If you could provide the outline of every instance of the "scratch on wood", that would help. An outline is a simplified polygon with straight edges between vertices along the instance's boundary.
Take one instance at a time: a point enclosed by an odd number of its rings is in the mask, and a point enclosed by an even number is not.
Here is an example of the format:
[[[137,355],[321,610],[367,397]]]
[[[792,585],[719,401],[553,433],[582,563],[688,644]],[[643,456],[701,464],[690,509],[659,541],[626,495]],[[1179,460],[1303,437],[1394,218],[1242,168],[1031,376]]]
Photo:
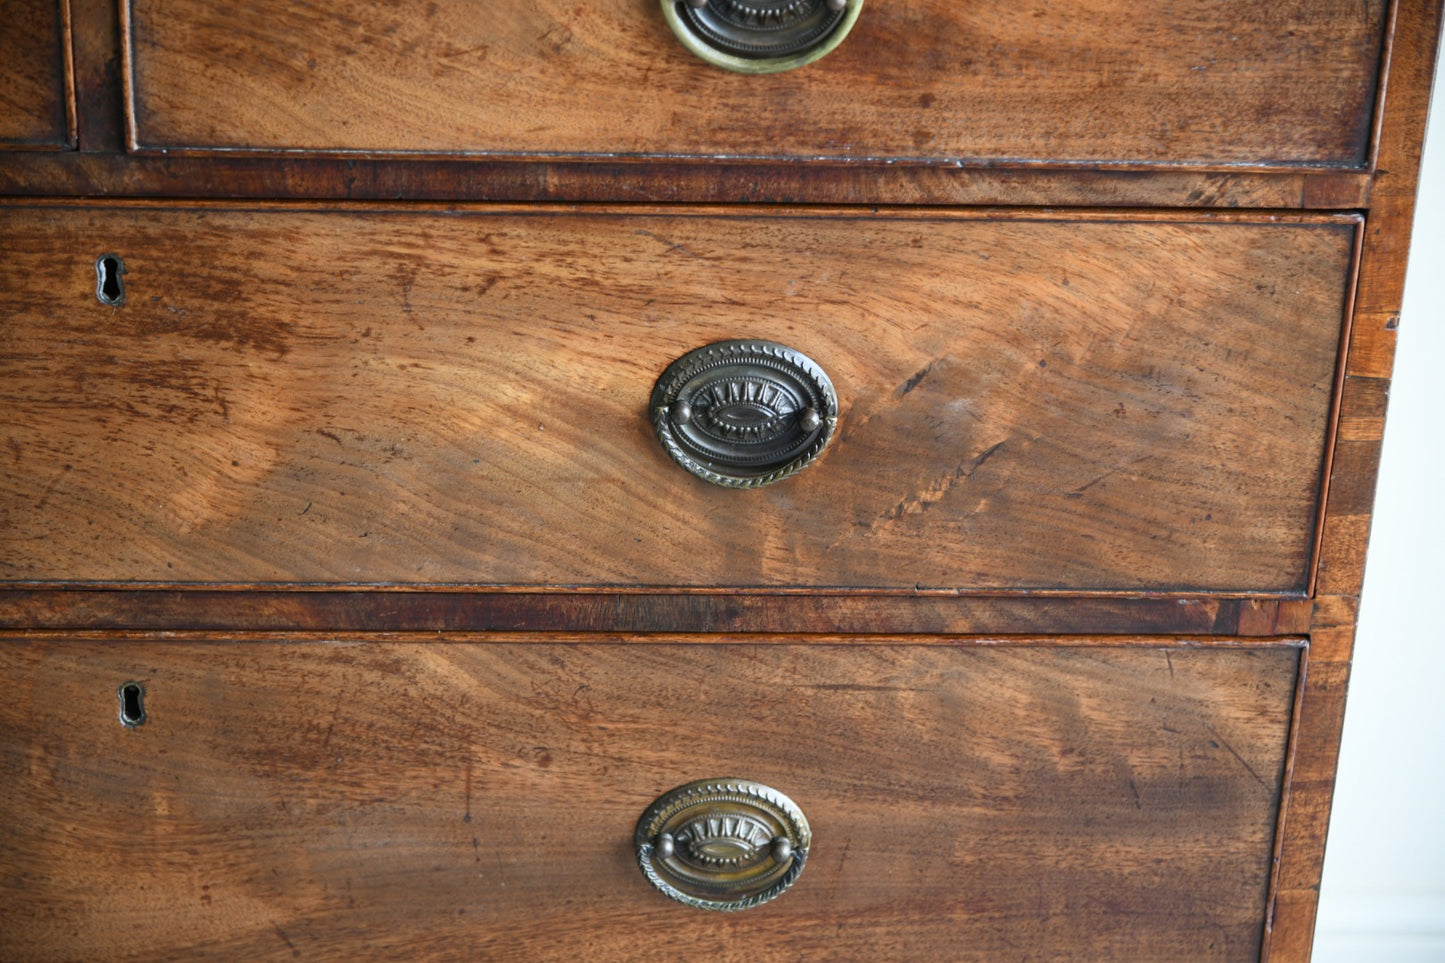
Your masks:
[[[971,460],[960,465],[956,470],[928,488],[899,502],[880,518],[880,522],[889,522],[897,520],[905,515],[921,513],[944,497],[956,486],[969,478],[992,457],[1005,446],[1006,441],[1000,441]]]
[[[699,255],[691,251],[683,245],[675,242],[669,239],[646,230],[638,229],[636,235],[647,237],[657,241],[670,249],[681,253],[698,260],[706,260]]]
[[[936,360],[931,362],[908,379],[900,386],[896,393],[896,397],[902,398],[911,392],[927,377],[931,374],[938,362]]]
[[[56,474],[43,491],[35,507],[37,511],[44,508],[44,507],[66,474],[72,470],[71,464],[65,464],[59,473]]]
[[[298,957],[301,955],[299,951],[294,944],[288,937],[278,924],[273,923],[273,929],[279,937],[291,951],[293,956]]]
[[[1084,492],[1108,478],[1118,473],[1120,469],[1112,468],[1083,485],[1065,494],[1067,498],[1077,498],[1082,496]],[[1130,463],[1127,467],[1131,469],[1155,456],[1146,455]]]
[[[1233,756],[1250,774],[1261,786],[1267,790],[1273,789],[1248,762],[1211,726],[1210,731],[1214,738],[1210,744],[1217,748],[1223,748]]]
[[[473,770],[472,761],[468,758],[465,774],[465,785],[464,814],[463,821],[469,824],[472,820],[471,807]]]
[[[1087,483],[1067,493],[1065,497],[1072,498],[1079,498],[1090,488],[1114,474],[1115,470],[1111,469]]]

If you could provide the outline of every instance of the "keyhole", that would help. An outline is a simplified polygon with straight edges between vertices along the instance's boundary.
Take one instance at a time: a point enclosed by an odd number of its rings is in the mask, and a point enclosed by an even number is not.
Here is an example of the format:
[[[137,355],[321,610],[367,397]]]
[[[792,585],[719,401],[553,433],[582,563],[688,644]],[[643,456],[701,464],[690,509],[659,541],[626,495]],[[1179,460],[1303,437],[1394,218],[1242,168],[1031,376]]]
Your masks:
[[[104,254],[96,262],[97,287],[96,291],[98,300],[103,304],[110,306],[121,306],[124,302],[124,289],[122,276],[125,272],[124,262],[117,254]]]
[[[146,717],[144,706],[144,688],[139,682],[125,682],[117,691],[120,702],[120,722],[127,727],[136,727],[145,723]]]

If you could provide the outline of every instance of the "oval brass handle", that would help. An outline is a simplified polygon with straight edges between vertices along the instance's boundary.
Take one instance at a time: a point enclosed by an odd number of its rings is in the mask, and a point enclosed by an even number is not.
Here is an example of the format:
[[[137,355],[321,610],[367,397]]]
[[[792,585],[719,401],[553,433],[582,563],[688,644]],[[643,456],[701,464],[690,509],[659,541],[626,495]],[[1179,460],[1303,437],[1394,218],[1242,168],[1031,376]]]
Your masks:
[[[714,343],[690,352],[673,362],[655,384],[650,405],[654,427],[664,448],[675,461],[700,478],[724,487],[753,488],[776,482],[803,469],[820,455],[834,433],[838,418],[838,400],[830,379],[815,362],[793,349],[767,341],[737,340]]]
[[[741,73],[772,73],[797,68],[818,60],[838,46],[852,28],[862,8],[863,0],[661,0],[664,16],[679,40],[694,54],[715,65]]]
[[[811,844],[811,831],[801,809],[785,795],[760,783],[728,778],[691,782],[663,794],[647,809],[636,826],[635,839],[638,862],[646,878],[663,893],[680,902],[701,909],[727,911],[747,909],[777,897],[795,881],[802,872]]]

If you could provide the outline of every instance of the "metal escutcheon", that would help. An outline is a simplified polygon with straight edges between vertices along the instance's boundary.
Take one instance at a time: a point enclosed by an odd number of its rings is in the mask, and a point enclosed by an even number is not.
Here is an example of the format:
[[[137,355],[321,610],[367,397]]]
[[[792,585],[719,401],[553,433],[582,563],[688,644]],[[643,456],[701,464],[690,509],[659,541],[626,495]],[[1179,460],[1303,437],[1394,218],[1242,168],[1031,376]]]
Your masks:
[[[811,832],[802,811],[785,795],[765,785],[739,779],[725,778],[688,783],[660,796],[645,812],[636,826],[635,841],[639,865],[650,882],[666,895],[689,906],[714,911],[740,911],[768,901],[784,892],[801,875],[811,843]]]
[[[719,486],[752,489],[777,482],[801,470],[822,454],[838,423],[838,400],[831,381],[815,362],[793,349],[767,341],[741,340],[719,342],[691,351],[671,364],[655,385],[650,404],[654,428],[667,454],[690,472]]]
[[[686,48],[707,62],[736,72],[756,74],[782,72],[812,63],[836,48],[848,34],[860,13],[864,0],[661,0],[666,21]]]

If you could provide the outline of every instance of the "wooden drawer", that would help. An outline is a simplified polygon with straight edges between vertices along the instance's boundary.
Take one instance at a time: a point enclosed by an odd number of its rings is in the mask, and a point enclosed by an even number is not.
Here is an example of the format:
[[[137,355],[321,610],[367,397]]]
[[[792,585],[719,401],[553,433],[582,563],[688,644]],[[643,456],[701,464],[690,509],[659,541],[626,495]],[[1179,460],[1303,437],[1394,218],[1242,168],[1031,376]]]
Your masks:
[[[608,158],[853,160],[1363,167],[1367,158],[1387,6],[1385,0],[1198,0],[1186,6],[1099,0],[870,1],[838,50],[803,70],[762,77],[736,75],[698,60],[671,35],[657,0],[604,0],[582,5],[551,0],[495,0],[483,11],[466,0],[437,0],[424,6],[345,0],[314,6],[267,0],[238,5],[186,0],[131,0],[124,4],[132,147],[146,151],[346,152]]]
[[[3,26],[0,30],[0,149],[62,149],[74,146],[74,103],[70,63],[68,10],[63,0],[12,0],[0,7]]]
[[[232,957],[406,954],[412,958],[996,959],[1028,953],[1043,958],[1257,960],[1303,647],[1295,642],[1023,641],[921,645],[900,639],[671,642],[294,643],[34,640],[0,646],[1,815],[9,839],[0,888],[0,955],[8,959],[158,959],[195,953]],[[634,860],[633,826],[656,795],[690,779],[744,775],[786,791],[806,812],[814,842],[800,879],[776,900],[734,915],[704,912],[670,901],[647,885]],[[144,725],[122,726],[116,689],[129,681],[144,685]]]
[[[12,467],[0,482],[4,578],[19,582],[674,586],[786,589],[1204,591],[1306,593],[1357,219],[1347,217],[802,212],[184,208],[12,207],[2,220],[14,252],[0,267],[12,310],[0,336],[0,394]],[[693,478],[667,458],[648,419],[648,396],[665,366],[690,349],[731,337],[769,338],[804,351],[831,374],[841,400],[838,434],[820,460],[792,479],[755,492],[722,489]],[[95,259],[112,251],[125,261],[123,306],[98,303]]]

